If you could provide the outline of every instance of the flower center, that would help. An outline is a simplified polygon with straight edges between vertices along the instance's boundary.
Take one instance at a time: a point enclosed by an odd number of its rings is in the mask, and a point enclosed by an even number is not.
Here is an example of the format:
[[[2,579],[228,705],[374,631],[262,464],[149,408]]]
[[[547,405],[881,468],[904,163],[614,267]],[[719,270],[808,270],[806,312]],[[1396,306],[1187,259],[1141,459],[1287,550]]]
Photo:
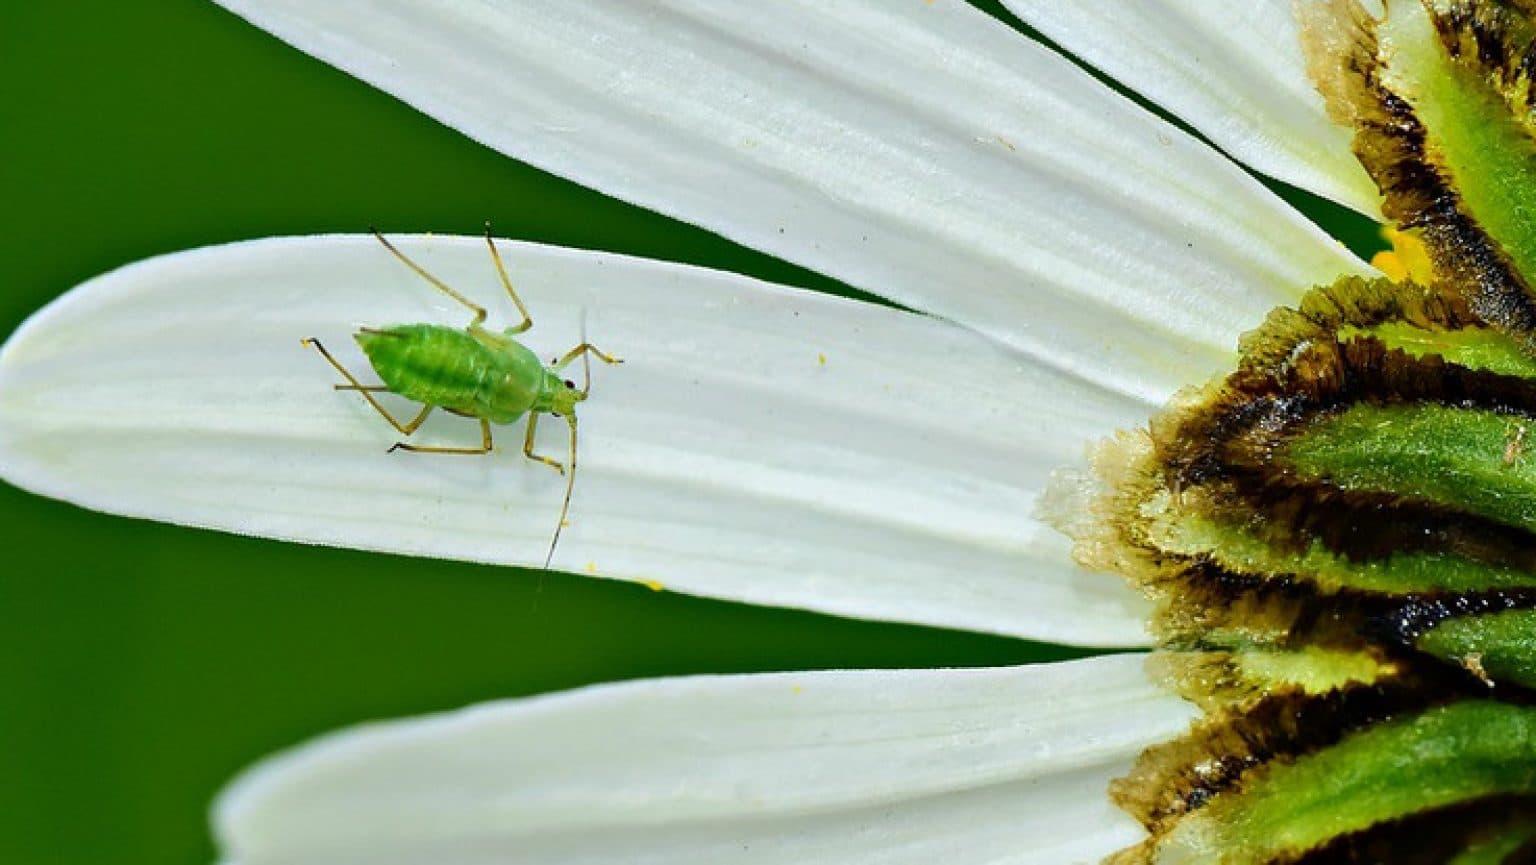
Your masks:
[[[1149,427],[1102,445],[1094,464],[1102,485],[1090,526],[1075,530],[1077,555],[1085,564],[1122,573],[1160,603],[1153,625],[1162,647],[1154,662],[1168,682],[1207,711],[1188,737],[1150,750],[1111,793],[1153,832],[1149,842],[1118,855],[1115,862],[1260,863],[1281,861],[1506,862],[1536,853],[1536,290],[1536,116],[1532,110],[1536,3],[1394,0],[1378,22],[1351,0],[1334,0],[1309,8],[1310,64],[1335,116],[1354,125],[1356,151],[1384,193],[1386,214],[1396,221],[1393,252],[1377,260],[1387,279],[1349,278],[1311,291],[1295,309],[1279,309],[1243,340],[1237,369],[1217,382],[1182,393]]]

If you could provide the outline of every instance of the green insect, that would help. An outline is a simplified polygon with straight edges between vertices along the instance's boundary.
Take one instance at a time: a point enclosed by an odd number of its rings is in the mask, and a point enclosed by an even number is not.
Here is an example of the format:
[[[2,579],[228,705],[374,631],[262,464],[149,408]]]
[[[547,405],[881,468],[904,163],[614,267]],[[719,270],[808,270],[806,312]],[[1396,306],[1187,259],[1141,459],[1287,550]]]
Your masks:
[[[386,249],[417,274],[474,313],[471,321],[463,330],[429,323],[360,329],[354,336],[383,385],[364,385],[315,338],[305,338],[302,343],[317,350],[347,381],[334,389],[358,391],[371,407],[403,436],[411,436],[436,408],[480,421],[481,447],[436,447],[397,442],[388,449],[420,453],[487,455],[493,451],[491,424],[508,425],[527,415],[523,452],[527,458],[555,468],[567,479],[560,515],[543,566],[548,568],[567,518],[578,456],[576,404],[587,399],[590,387],[589,354],[611,365],[623,362],[584,341],[546,367],[533,352],[514,338],[532,328],[532,319],[512,285],[487,224],[486,242],[499,277],[523,321],[499,334],[482,326],[488,313],[400,252],[375,229],[372,233]],[[533,452],[538,417],[544,412],[565,418],[569,426],[569,455],[567,464]],[[374,393],[393,393],[423,405],[412,420],[402,423],[375,398]],[[559,373],[579,356],[583,361],[583,386],[579,389]]]

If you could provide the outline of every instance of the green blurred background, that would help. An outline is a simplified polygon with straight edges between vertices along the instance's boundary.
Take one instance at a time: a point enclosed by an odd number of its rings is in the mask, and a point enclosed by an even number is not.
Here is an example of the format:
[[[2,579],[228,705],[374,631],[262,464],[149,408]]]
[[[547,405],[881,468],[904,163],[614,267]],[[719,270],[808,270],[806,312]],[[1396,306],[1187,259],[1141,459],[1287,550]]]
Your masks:
[[[606,681],[664,674],[818,668],[1005,664],[1071,657],[1071,650],[997,638],[737,606],[575,577],[278,544],[94,514],[0,485],[0,834],[0,862],[187,865],[212,861],[204,814],[210,797],[231,774],[260,756],[337,726]],[[704,264],[795,285],[839,291],[833,282],[518,165],[266,36],[208,2],[79,0],[58,4],[9,4],[0,15],[0,227],[0,335],[73,284],[126,262],[190,247],[270,235],[387,229],[475,234],[491,218],[499,235]],[[1331,225],[1357,247],[1373,243],[1370,225],[1345,219]],[[1309,212],[1336,221],[1336,210],[1312,204]]]

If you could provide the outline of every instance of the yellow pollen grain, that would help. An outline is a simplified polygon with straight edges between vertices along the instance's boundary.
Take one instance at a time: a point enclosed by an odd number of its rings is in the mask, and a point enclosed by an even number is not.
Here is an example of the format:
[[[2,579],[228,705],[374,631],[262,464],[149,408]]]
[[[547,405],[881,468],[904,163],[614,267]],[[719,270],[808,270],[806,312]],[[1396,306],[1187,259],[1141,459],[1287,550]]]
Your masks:
[[[1483,653],[1471,653],[1459,659],[1463,668],[1483,682],[1488,687],[1494,687],[1495,683],[1488,674],[1482,663]]]
[[[586,572],[590,574],[595,574],[597,570],[595,562],[590,561],[586,563],[585,568]]]
[[[639,580],[638,583],[654,592],[660,592],[665,590],[665,586],[661,582],[654,580]]]
[[[825,354],[818,353],[817,357],[818,365],[825,366],[827,361]]]
[[[1392,245],[1392,249],[1379,252],[1372,258],[1371,264],[1394,282],[1412,281],[1425,286],[1432,284],[1434,277],[1433,267],[1423,242],[1417,235],[1385,225],[1382,230],[1382,237]]]

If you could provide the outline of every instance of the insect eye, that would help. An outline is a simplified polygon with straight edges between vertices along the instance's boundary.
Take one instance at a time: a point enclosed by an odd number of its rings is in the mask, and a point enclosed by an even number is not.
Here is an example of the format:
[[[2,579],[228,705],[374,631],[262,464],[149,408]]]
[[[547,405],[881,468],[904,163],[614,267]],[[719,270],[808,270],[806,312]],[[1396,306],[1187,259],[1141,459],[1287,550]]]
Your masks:
[[[569,389],[575,389],[574,381],[568,379],[564,381],[565,386]]]

